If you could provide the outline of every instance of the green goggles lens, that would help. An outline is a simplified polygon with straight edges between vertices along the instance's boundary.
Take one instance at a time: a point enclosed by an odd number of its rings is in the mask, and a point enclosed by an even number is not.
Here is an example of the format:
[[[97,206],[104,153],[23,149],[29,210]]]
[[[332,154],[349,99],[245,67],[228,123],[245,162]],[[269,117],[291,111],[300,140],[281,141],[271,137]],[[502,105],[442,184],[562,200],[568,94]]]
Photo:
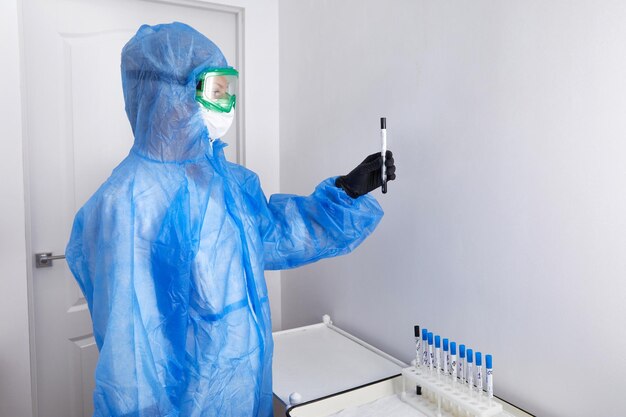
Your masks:
[[[196,100],[209,110],[220,112],[229,112],[235,107],[238,76],[238,72],[231,68],[225,68],[223,69],[216,69],[204,71],[198,76],[196,90]]]

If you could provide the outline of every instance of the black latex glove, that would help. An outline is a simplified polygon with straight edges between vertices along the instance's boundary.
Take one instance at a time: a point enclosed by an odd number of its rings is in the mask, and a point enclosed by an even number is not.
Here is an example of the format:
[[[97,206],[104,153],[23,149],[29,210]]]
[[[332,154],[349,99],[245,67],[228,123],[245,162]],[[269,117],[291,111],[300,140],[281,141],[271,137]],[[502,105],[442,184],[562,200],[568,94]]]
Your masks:
[[[335,185],[343,189],[350,197],[355,198],[366,194],[382,186],[381,170],[383,165],[381,153],[380,152],[368,156],[364,161],[348,174],[337,178]],[[392,152],[388,150],[386,153],[385,163],[386,169],[387,181],[391,181],[396,178],[394,161]]]

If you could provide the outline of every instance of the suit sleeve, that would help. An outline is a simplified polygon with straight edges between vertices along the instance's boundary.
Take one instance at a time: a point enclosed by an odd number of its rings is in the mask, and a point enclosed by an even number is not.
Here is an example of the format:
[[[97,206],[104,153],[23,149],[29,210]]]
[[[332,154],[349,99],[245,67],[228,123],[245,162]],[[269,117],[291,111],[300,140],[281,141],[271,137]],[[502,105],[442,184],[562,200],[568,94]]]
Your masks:
[[[349,253],[359,245],[376,227],[383,215],[381,207],[371,195],[365,195],[355,199],[348,196],[342,189],[335,186],[335,178],[329,178],[318,185],[310,196],[301,196],[286,194],[273,194],[268,202],[256,179],[256,195],[260,205],[259,212],[261,218],[260,229],[263,241],[265,270],[275,270],[293,268],[327,258]]]
[[[88,303],[92,319],[94,335],[99,351],[99,358],[95,373],[94,405],[98,413],[93,416],[157,415],[155,409],[165,413],[173,408],[164,386],[159,379],[159,371],[155,364],[159,357],[149,341],[159,335],[159,328],[154,329],[150,323],[165,316],[153,314],[154,309],[147,309],[145,282],[160,278],[149,270],[149,247],[136,237],[136,230],[132,188],[104,198],[100,192],[83,207],[76,217],[66,253],[68,263]],[[169,245],[170,251],[176,254],[182,251],[175,245]],[[165,310],[169,323],[173,314]],[[159,365],[165,367],[166,361],[158,361]],[[137,248],[138,244],[144,246],[146,250]],[[178,305],[173,298],[171,305]],[[169,290],[171,285],[163,284]]]

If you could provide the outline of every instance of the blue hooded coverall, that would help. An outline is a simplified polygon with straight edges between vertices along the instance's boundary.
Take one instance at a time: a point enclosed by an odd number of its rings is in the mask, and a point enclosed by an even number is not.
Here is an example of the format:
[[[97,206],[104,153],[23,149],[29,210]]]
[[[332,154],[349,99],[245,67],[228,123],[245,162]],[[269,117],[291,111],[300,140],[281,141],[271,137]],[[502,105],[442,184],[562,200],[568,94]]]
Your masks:
[[[367,195],[354,199],[335,186],[332,178],[321,183],[310,197],[276,194],[267,202],[255,173],[225,160],[221,140],[211,141],[195,100],[196,77],[203,69],[228,67],[226,60],[214,43],[187,25],[177,23],[142,27],[122,50],[122,77],[126,110],[136,140],[129,154],[77,214],[67,249],[67,261],[87,300],[93,322],[94,335],[100,354],[95,374],[94,417],[177,417],[272,417],[272,330],[264,270],[290,268],[350,252],[372,232],[384,214],[374,198]]]

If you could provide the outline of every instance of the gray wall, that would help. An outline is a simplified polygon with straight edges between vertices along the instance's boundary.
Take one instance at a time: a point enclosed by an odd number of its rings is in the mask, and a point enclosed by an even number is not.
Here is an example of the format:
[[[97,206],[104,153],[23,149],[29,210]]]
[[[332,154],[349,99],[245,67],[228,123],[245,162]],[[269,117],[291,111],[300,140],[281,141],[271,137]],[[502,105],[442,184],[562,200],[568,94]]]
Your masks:
[[[623,416],[626,400],[612,388],[621,386],[626,364],[621,352],[626,348],[626,194],[626,5],[618,1],[466,1],[280,0],[280,66],[281,192],[305,194],[326,176],[345,173],[378,147],[378,117],[387,115],[391,149],[395,152],[399,175],[385,196],[375,192],[387,214],[374,235],[352,254],[283,273],[283,328],[319,322],[323,313],[330,313],[336,324],[407,362],[412,358],[412,324],[419,323],[439,333],[494,355],[496,394],[542,416]]]

